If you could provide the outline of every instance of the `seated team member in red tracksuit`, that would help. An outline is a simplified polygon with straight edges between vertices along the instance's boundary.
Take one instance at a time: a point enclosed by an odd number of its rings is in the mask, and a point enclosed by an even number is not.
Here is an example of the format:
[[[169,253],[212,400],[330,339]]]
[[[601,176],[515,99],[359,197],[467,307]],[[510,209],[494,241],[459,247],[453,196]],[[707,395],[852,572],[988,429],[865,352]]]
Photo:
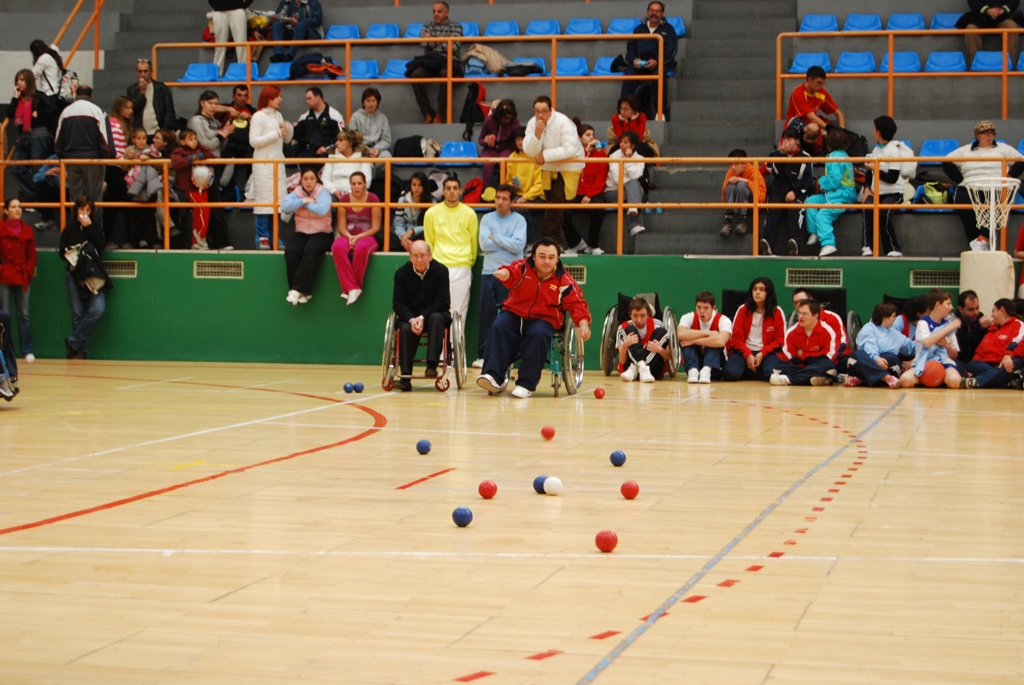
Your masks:
[[[666,363],[671,353],[669,348],[670,338],[662,322],[654,317],[653,309],[643,297],[634,297],[629,304],[630,319],[621,324],[616,336],[616,347],[619,356],[618,369],[623,380],[629,382],[639,378],[640,382],[651,383],[662,379],[666,369]]]
[[[785,341],[785,315],[777,303],[777,297],[772,280],[763,276],[753,280],[749,288],[747,302],[737,310],[733,322],[733,332],[728,347],[732,351],[722,371],[722,379],[726,381],[749,380],[768,380],[780,360],[778,356]]]
[[[996,301],[992,311],[993,324],[977,348],[973,358],[966,366],[975,384],[968,383],[968,387],[993,388],[1011,387],[1021,389],[1023,384],[1020,370],[1024,365],[1024,346],[1019,344],[1024,337],[1024,326],[1016,317],[1017,312],[1014,304],[1011,300],[1003,298]]]
[[[771,385],[829,385],[834,381],[837,373],[834,360],[838,344],[838,337],[834,330],[820,320],[821,307],[819,303],[812,299],[802,300],[797,309],[799,322],[788,330],[782,352],[782,360],[775,369],[770,379]]]
[[[710,384],[713,373],[718,380],[728,354],[728,344],[732,334],[732,321],[715,309],[716,302],[713,294],[707,291],[702,291],[696,296],[695,311],[683,315],[676,332],[682,349],[683,362],[687,373],[687,382]]]
[[[588,306],[577,283],[566,271],[559,261],[560,247],[553,238],[543,237],[534,243],[532,256],[497,269],[493,274],[510,292],[489,332],[482,373],[476,382],[490,394],[499,394],[507,369],[521,352],[522,357],[515,389],[512,393],[515,397],[528,398],[536,389],[555,331],[563,328],[566,309],[579,329],[583,340],[589,339],[591,318]]]
[[[857,361],[853,358],[848,339],[845,323],[840,315],[822,306],[820,314],[820,320],[837,334],[837,349],[833,361],[839,373],[844,374],[848,373],[848,367],[851,363],[855,365]],[[794,291],[792,300],[795,311],[800,302],[807,299],[814,299],[808,290],[798,288]]]

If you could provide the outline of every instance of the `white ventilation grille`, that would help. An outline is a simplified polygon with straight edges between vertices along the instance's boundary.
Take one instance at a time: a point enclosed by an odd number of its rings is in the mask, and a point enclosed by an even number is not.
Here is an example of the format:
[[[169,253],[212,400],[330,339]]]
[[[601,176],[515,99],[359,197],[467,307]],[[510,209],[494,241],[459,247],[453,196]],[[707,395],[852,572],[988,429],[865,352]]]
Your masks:
[[[103,265],[108,275],[112,278],[137,278],[138,266],[137,261],[131,260],[104,260]]]
[[[923,288],[944,287],[959,288],[960,284],[960,270],[915,269],[910,269],[910,286],[913,288]]]
[[[565,265],[566,272],[579,284],[586,284],[587,269],[586,265]]]
[[[797,287],[843,287],[843,270],[838,268],[786,268],[786,287],[792,288]]]
[[[200,261],[194,261],[194,278],[201,279],[244,279],[244,262],[240,261],[211,261],[204,260]]]

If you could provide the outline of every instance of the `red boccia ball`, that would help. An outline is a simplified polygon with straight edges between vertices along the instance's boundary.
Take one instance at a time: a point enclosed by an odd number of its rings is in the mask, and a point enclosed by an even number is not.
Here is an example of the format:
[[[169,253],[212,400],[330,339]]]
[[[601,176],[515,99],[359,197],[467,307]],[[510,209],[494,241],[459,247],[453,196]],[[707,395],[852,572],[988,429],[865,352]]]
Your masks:
[[[604,398],[606,393],[605,392],[604,388],[600,387],[599,387],[594,390],[594,396],[598,399],[602,399]]]
[[[607,530],[603,530],[597,534],[595,541],[597,547],[601,552],[608,553],[612,552],[617,545],[618,541],[617,535],[613,531]]]
[[[542,436],[546,440],[551,440],[555,435],[555,431],[554,427],[550,426],[544,426],[541,431]]]
[[[485,480],[480,483],[478,490],[481,497],[488,500],[494,497],[498,489],[496,484],[490,480]]]
[[[639,493],[640,488],[636,482],[632,481],[626,481],[621,485],[620,491],[623,497],[629,500],[635,499]]]

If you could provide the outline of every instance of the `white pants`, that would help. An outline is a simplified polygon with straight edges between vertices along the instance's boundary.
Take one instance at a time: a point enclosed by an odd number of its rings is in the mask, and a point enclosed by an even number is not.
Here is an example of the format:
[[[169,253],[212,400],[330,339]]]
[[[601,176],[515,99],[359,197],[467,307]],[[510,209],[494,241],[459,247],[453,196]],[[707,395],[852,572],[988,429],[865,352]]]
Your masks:
[[[247,41],[247,26],[246,11],[241,9],[226,11],[213,11],[214,38],[216,42],[228,42],[230,33],[232,42],[244,43]],[[218,67],[220,74],[225,72],[226,48],[217,47],[214,53],[214,62]],[[246,50],[244,46],[236,46],[236,61],[242,64],[245,60]]]
[[[451,304],[451,312],[459,312],[465,324],[469,304],[472,279],[472,272],[470,268],[466,267],[449,267],[450,294]]]

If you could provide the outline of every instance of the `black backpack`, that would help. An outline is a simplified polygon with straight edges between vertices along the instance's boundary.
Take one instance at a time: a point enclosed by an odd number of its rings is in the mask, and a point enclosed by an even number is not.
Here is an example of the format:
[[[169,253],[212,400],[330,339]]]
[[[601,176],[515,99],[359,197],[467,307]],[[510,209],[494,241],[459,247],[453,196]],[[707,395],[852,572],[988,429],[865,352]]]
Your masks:
[[[475,124],[484,122],[485,116],[485,106],[483,103],[486,98],[486,89],[480,82],[470,82],[468,88],[468,90],[459,122],[466,124],[466,129],[463,135],[464,140],[468,141],[472,141],[473,137],[473,129]]]

